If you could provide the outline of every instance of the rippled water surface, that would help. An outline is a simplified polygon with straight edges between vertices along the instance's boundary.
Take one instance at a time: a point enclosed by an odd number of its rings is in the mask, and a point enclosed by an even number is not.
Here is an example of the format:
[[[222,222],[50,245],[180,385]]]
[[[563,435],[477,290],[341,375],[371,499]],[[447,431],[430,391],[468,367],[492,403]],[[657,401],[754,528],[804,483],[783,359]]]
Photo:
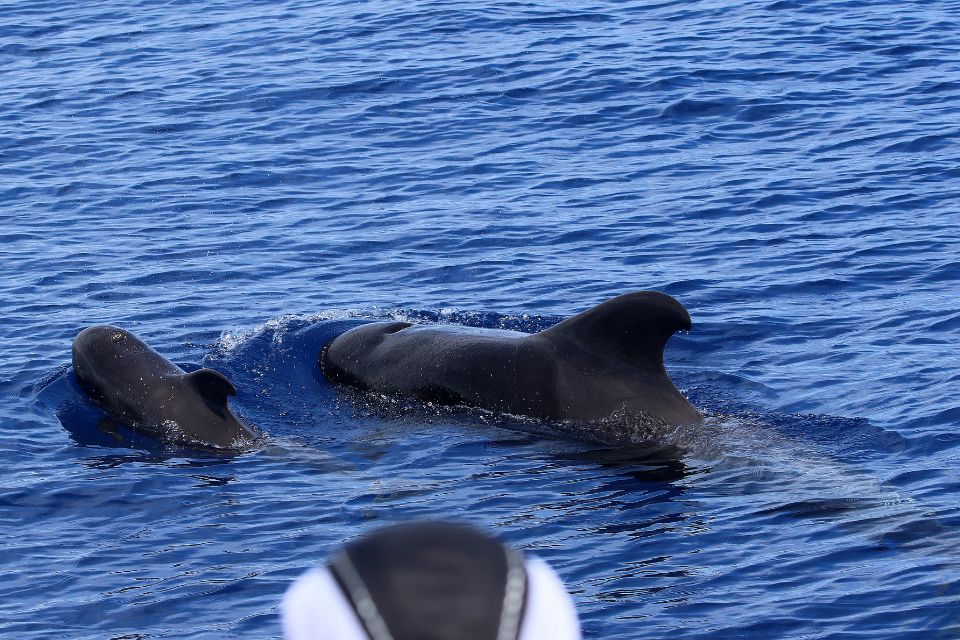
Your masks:
[[[960,356],[960,3],[863,1],[515,2],[55,2],[12,0],[0,9],[0,460],[1,635],[24,638],[278,638],[277,602],[290,580],[337,545],[375,526],[416,517],[455,517],[479,524],[555,565],[576,599],[587,638],[950,638],[960,636]],[[398,318],[534,331],[622,292],[664,290],[689,308],[695,327],[669,342],[666,363],[679,387],[709,415],[703,426],[658,434],[662,448],[601,448],[512,418],[376,398],[331,388],[317,372],[316,355],[327,339],[363,318]],[[184,366],[210,365],[228,374],[239,389],[235,410],[270,434],[264,448],[234,457],[168,448],[129,432],[104,430],[69,368],[71,340],[81,328],[101,321],[123,325]]]

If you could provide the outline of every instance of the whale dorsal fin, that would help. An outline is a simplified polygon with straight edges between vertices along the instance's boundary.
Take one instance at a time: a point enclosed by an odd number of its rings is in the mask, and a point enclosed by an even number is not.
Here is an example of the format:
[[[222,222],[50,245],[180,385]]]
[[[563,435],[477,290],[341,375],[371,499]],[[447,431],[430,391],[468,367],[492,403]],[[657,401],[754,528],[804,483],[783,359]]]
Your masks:
[[[573,340],[585,349],[621,360],[637,366],[652,367],[663,367],[663,348],[671,335],[677,331],[691,329],[690,316],[682,304],[666,294],[652,291],[642,291],[622,295],[607,301],[568,319],[543,332],[544,336]]]
[[[236,389],[229,379],[219,372],[208,368],[203,368],[186,375],[184,379],[196,389],[198,393],[215,406],[226,406],[228,396],[236,396]]]

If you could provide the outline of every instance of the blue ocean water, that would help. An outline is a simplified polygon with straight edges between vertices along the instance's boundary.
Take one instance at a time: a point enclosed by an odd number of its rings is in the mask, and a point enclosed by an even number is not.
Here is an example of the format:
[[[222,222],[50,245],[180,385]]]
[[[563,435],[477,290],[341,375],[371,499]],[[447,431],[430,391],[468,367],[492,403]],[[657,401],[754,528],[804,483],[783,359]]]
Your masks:
[[[960,636],[960,302],[960,2],[747,0],[546,3],[106,0],[96,3],[7,0],[0,11],[0,466],[1,635],[24,638],[279,638],[277,603],[290,580],[344,541],[380,525],[420,517],[451,517],[479,524],[556,567],[575,597],[587,638],[950,638]],[[439,409],[332,389],[318,374],[315,357],[322,343],[359,319],[398,318],[534,331],[622,292],[664,290],[690,309],[694,330],[670,340],[665,361],[676,383],[709,415],[703,426],[661,434],[666,450],[643,454],[552,435],[524,421],[464,410]],[[81,328],[101,321],[124,325],[183,366],[215,366],[240,389],[235,410],[270,434],[265,447],[236,457],[167,448],[135,434],[105,432],[69,369],[71,340]]]

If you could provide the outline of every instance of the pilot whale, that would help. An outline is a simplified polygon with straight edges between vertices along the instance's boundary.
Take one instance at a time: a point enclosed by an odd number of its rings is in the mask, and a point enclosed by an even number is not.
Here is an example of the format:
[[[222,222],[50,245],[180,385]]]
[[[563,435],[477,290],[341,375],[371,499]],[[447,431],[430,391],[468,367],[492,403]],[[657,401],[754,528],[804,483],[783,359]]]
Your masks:
[[[236,389],[226,377],[215,370],[203,369],[188,373],[159,354],[130,332],[113,326],[97,325],[83,330],[74,340],[72,350],[73,368],[81,387],[116,420],[166,442],[231,449],[243,449],[253,444],[258,433],[238,419],[227,405],[228,396],[236,395]]]
[[[617,296],[537,334],[446,325],[416,325],[406,322],[381,322],[361,325],[335,337],[320,353],[320,368],[328,379],[363,389],[418,398],[432,403],[472,405],[494,411],[550,420],[596,421],[622,414],[643,416],[672,424],[688,424],[701,421],[700,412],[675,388],[663,364],[663,348],[673,332],[691,329],[691,318],[683,305],[665,293],[642,291]]]

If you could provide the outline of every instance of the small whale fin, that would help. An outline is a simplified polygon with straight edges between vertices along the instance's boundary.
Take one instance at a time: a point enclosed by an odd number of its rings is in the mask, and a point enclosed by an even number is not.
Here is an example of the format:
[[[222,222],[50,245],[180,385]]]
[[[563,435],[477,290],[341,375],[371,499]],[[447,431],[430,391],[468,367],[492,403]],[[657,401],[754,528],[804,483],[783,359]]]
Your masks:
[[[228,397],[237,395],[236,389],[229,379],[219,372],[208,368],[203,368],[183,376],[185,380],[196,389],[199,394],[215,406],[226,406]]]
[[[691,329],[691,318],[683,305],[668,295],[653,291],[640,291],[616,297],[568,319],[542,332],[545,337],[571,339],[586,349],[603,353],[636,366],[663,368],[663,349],[670,336],[677,331]]]

